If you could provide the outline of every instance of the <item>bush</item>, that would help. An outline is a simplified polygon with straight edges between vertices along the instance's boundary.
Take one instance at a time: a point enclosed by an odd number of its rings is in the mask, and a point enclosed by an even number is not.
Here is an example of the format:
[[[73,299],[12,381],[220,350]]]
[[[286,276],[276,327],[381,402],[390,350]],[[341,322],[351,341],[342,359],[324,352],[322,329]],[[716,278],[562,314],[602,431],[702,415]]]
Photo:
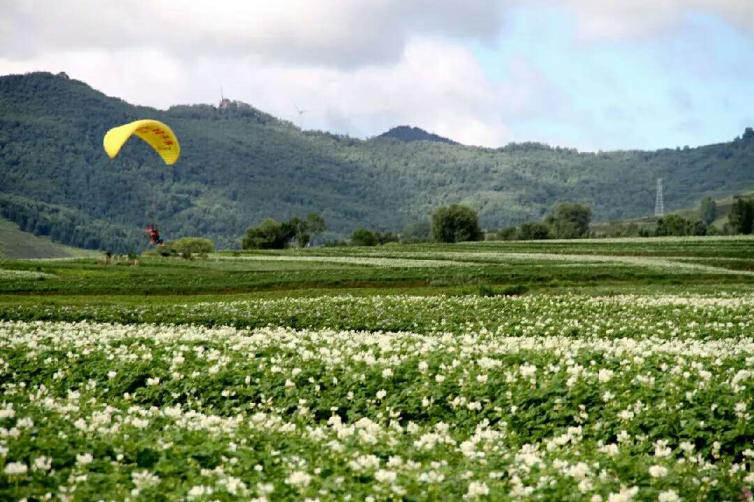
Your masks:
[[[435,241],[449,243],[467,241],[477,241],[482,239],[483,234],[479,225],[478,216],[474,210],[466,206],[455,204],[450,206],[438,208],[432,215],[432,234]]]
[[[246,233],[242,241],[242,245],[243,249],[282,249],[288,246],[295,235],[295,229],[286,223],[282,223],[270,218],[263,221],[259,226],[249,228]]]
[[[354,230],[351,236],[351,244],[357,246],[374,246],[378,244],[378,239],[376,235],[372,232],[364,228],[359,228]]]
[[[655,234],[658,236],[686,236],[691,235],[702,236],[707,234],[707,225],[701,220],[690,221],[679,215],[671,214],[658,219]]]
[[[186,237],[169,242],[165,245],[174,249],[180,255],[186,254],[190,255],[194,254],[205,255],[215,251],[215,246],[213,241],[209,239],[197,237]]]
[[[519,240],[542,240],[550,238],[550,228],[547,224],[539,222],[535,222],[531,223],[525,223],[520,226],[518,236]]]
[[[587,236],[591,219],[591,209],[587,206],[575,203],[560,203],[547,218],[546,222],[551,226],[552,232],[556,238],[563,239],[568,239],[579,238]]]
[[[500,230],[494,235],[495,240],[512,241],[518,239],[518,231],[517,227],[508,227]]]
[[[323,232],[326,228],[326,224],[323,218],[317,213],[311,213],[304,219],[295,216],[288,221],[282,223],[270,218],[266,219],[258,227],[249,227],[242,241],[242,249],[282,249],[288,247],[294,240],[299,247],[307,247],[315,236]]]

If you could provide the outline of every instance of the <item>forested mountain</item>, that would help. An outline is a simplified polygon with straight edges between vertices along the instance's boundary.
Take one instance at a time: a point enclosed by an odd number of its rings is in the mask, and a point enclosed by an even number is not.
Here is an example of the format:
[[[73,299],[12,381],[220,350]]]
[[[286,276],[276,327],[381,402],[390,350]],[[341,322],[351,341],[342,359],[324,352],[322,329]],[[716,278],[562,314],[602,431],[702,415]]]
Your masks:
[[[421,128],[408,126],[397,126],[378,136],[378,138],[392,138],[404,141],[433,141],[451,144],[457,144],[457,143],[447,138],[425,131]]]
[[[62,74],[37,73],[0,77],[0,214],[29,230],[69,244],[122,252],[143,247],[142,227],[155,221],[168,239],[197,234],[215,239],[220,246],[237,246],[245,229],[266,217],[281,219],[320,211],[334,235],[346,235],[358,226],[392,232],[425,218],[435,206],[461,202],[479,209],[482,226],[494,228],[539,218],[560,200],[591,204],[596,220],[636,217],[652,213],[656,177],[664,180],[666,209],[694,206],[704,195],[722,196],[754,188],[754,132],[749,131],[732,142],[695,148],[587,153],[533,143],[513,144],[497,149],[471,147],[434,140],[410,140],[390,134],[365,141],[321,132],[305,131],[242,103],[234,102],[221,108],[208,105],[175,106],[165,111],[132,105],[105,95]],[[111,127],[139,118],[154,118],[169,123],[181,140],[182,156],[176,166],[165,166],[146,144],[132,138],[115,160],[109,160],[102,149],[102,136]]]

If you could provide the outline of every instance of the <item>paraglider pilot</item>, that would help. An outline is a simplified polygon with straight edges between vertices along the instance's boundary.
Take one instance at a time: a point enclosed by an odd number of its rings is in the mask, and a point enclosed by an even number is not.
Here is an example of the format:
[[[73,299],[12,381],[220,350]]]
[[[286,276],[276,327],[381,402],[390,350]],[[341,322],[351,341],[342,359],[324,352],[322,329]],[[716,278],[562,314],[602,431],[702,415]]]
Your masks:
[[[150,224],[146,227],[145,232],[148,236],[150,240],[150,244],[155,245],[159,245],[163,244],[163,240],[160,237],[159,230],[152,224]]]

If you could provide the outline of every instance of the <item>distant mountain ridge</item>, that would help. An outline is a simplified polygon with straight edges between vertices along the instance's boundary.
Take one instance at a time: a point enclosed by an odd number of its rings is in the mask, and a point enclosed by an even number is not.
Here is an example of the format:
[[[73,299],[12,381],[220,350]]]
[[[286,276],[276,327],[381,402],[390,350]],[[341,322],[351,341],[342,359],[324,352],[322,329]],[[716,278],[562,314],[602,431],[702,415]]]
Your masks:
[[[445,143],[450,144],[459,144],[452,140],[426,131],[420,128],[403,125],[395,127],[376,137],[381,138],[391,138],[406,142],[417,141],[428,141]]]
[[[322,214],[330,229],[325,238],[341,238],[360,226],[383,231],[399,231],[406,225],[426,220],[435,207],[459,202],[478,209],[482,226],[491,229],[539,219],[561,200],[590,204],[595,220],[624,219],[653,213],[656,178],[663,178],[666,210],[694,206],[705,196],[721,197],[754,189],[754,132],[749,130],[731,142],[694,148],[591,153],[533,143],[510,144],[498,149],[471,147],[434,139],[407,140],[396,137],[408,133],[409,138],[434,136],[407,126],[390,136],[364,140],[318,131],[306,131],[246,104],[232,101],[222,108],[209,105],[181,105],[162,110],[133,105],[104,94],[79,81],[46,73],[0,76],[0,215],[18,224],[23,229],[70,245],[124,252],[144,247],[143,227],[156,222],[166,239],[199,234],[213,239],[222,247],[238,246],[244,230],[270,216],[280,220],[314,211]],[[102,148],[102,137],[110,127],[147,116],[168,122],[181,140],[182,157],[174,167],[164,166],[150,148],[136,138],[129,141],[116,159],[109,161]]]

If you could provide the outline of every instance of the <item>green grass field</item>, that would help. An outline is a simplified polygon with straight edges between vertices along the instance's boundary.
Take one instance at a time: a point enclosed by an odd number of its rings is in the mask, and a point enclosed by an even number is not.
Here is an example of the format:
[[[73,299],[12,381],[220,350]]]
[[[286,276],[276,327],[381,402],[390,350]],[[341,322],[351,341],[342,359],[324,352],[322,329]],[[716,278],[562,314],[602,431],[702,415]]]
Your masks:
[[[52,241],[48,238],[36,236],[30,233],[21,231],[15,223],[0,217],[0,259],[52,258],[87,257],[93,257],[99,253],[67,246]]]
[[[709,237],[525,242],[335,248],[216,254],[192,260],[143,257],[136,261],[92,257],[57,260],[2,260],[0,269],[0,500],[44,498],[138,500],[450,500],[750,500],[754,475],[754,237]]]

